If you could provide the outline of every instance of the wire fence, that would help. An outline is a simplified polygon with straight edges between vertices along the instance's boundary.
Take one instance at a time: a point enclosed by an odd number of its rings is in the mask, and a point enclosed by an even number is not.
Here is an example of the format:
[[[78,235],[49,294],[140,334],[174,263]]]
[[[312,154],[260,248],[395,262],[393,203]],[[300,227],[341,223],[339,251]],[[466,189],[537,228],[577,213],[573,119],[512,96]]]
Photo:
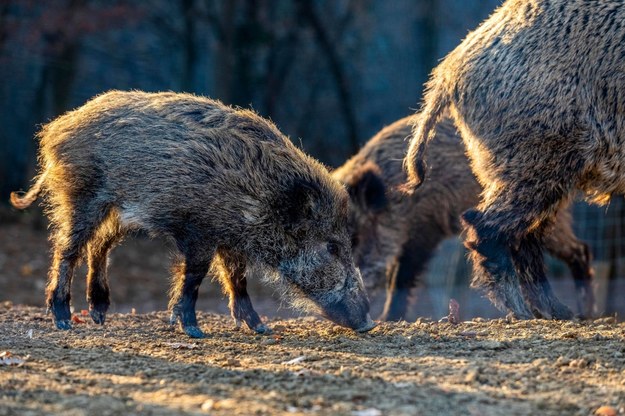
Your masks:
[[[581,202],[573,205],[574,229],[578,237],[590,246],[593,256],[594,281],[593,286],[595,294],[597,315],[617,315],[621,320],[625,315],[625,221],[625,199],[614,197],[608,206],[600,207]],[[466,250],[463,246],[460,238],[451,238],[442,243],[437,254],[432,260],[427,273],[423,280],[423,287],[417,293],[417,300],[413,306],[412,314],[416,316],[429,315],[438,317],[446,315],[449,298],[456,298],[463,307],[465,317],[479,316],[490,317],[502,315],[479,294],[469,288],[471,270],[466,257]],[[556,293],[563,301],[573,308],[575,304],[574,283],[570,272],[564,263],[547,255],[546,260],[547,274]]]

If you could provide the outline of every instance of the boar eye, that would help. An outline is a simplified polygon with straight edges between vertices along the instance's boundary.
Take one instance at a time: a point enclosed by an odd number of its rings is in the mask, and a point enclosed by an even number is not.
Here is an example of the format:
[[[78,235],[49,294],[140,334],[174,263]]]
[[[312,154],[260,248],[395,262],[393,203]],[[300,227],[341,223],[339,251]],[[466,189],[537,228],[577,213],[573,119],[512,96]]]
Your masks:
[[[339,246],[337,243],[333,242],[329,242],[327,245],[327,252],[334,256],[338,256],[339,252]]]

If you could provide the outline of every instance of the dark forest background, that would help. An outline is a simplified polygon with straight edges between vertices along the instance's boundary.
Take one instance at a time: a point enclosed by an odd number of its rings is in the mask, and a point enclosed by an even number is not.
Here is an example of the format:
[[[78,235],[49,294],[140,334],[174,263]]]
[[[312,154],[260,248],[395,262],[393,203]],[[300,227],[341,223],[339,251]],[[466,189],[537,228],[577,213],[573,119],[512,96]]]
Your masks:
[[[33,137],[40,125],[70,109],[80,106],[92,96],[111,89],[138,89],[150,91],[186,91],[217,98],[228,104],[254,108],[261,115],[270,118],[287,134],[311,154],[330,166],[339,166],[381,127],[410,113],[419,106],[423,83],[436,63],[501,2],[493,0],[181,0],[176,1],[154,0],[139,1],[123,0],[0,0],[0,198],[5,204],[10,191],[27,187],[36,167],[36,142]]]

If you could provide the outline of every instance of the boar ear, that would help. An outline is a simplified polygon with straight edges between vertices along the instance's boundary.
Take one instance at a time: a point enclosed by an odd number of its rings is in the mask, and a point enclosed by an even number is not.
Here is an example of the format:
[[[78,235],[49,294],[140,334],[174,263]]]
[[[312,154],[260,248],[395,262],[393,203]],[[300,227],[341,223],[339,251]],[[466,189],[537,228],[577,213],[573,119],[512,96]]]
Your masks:
[[[388,205],[388,200],[386,194],[386,187],[379,173],[378,166],[366,165],[357,179],[349,188],[350,197],[362,207],[375,213],[377,213],[383,209]]]
[[[283,219],[286,227],[292,229],[304,221],[313,217],[314,211],[317,205],[321,192],[317,184],[304,179],[295,179],[287,191],[281,209],[283,212]]]

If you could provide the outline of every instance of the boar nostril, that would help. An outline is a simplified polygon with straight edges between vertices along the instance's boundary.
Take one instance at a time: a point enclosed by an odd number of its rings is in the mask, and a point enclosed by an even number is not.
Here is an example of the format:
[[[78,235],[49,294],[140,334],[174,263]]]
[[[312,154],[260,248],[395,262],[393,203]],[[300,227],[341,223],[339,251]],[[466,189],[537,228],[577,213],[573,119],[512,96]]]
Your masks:
[[[371,318],[369,314],[367,314],[366,319],[366,323],[362,326],[356,329],[356,331],[362,333],[367,332],[371,330],[377,326],[377,325]]]

